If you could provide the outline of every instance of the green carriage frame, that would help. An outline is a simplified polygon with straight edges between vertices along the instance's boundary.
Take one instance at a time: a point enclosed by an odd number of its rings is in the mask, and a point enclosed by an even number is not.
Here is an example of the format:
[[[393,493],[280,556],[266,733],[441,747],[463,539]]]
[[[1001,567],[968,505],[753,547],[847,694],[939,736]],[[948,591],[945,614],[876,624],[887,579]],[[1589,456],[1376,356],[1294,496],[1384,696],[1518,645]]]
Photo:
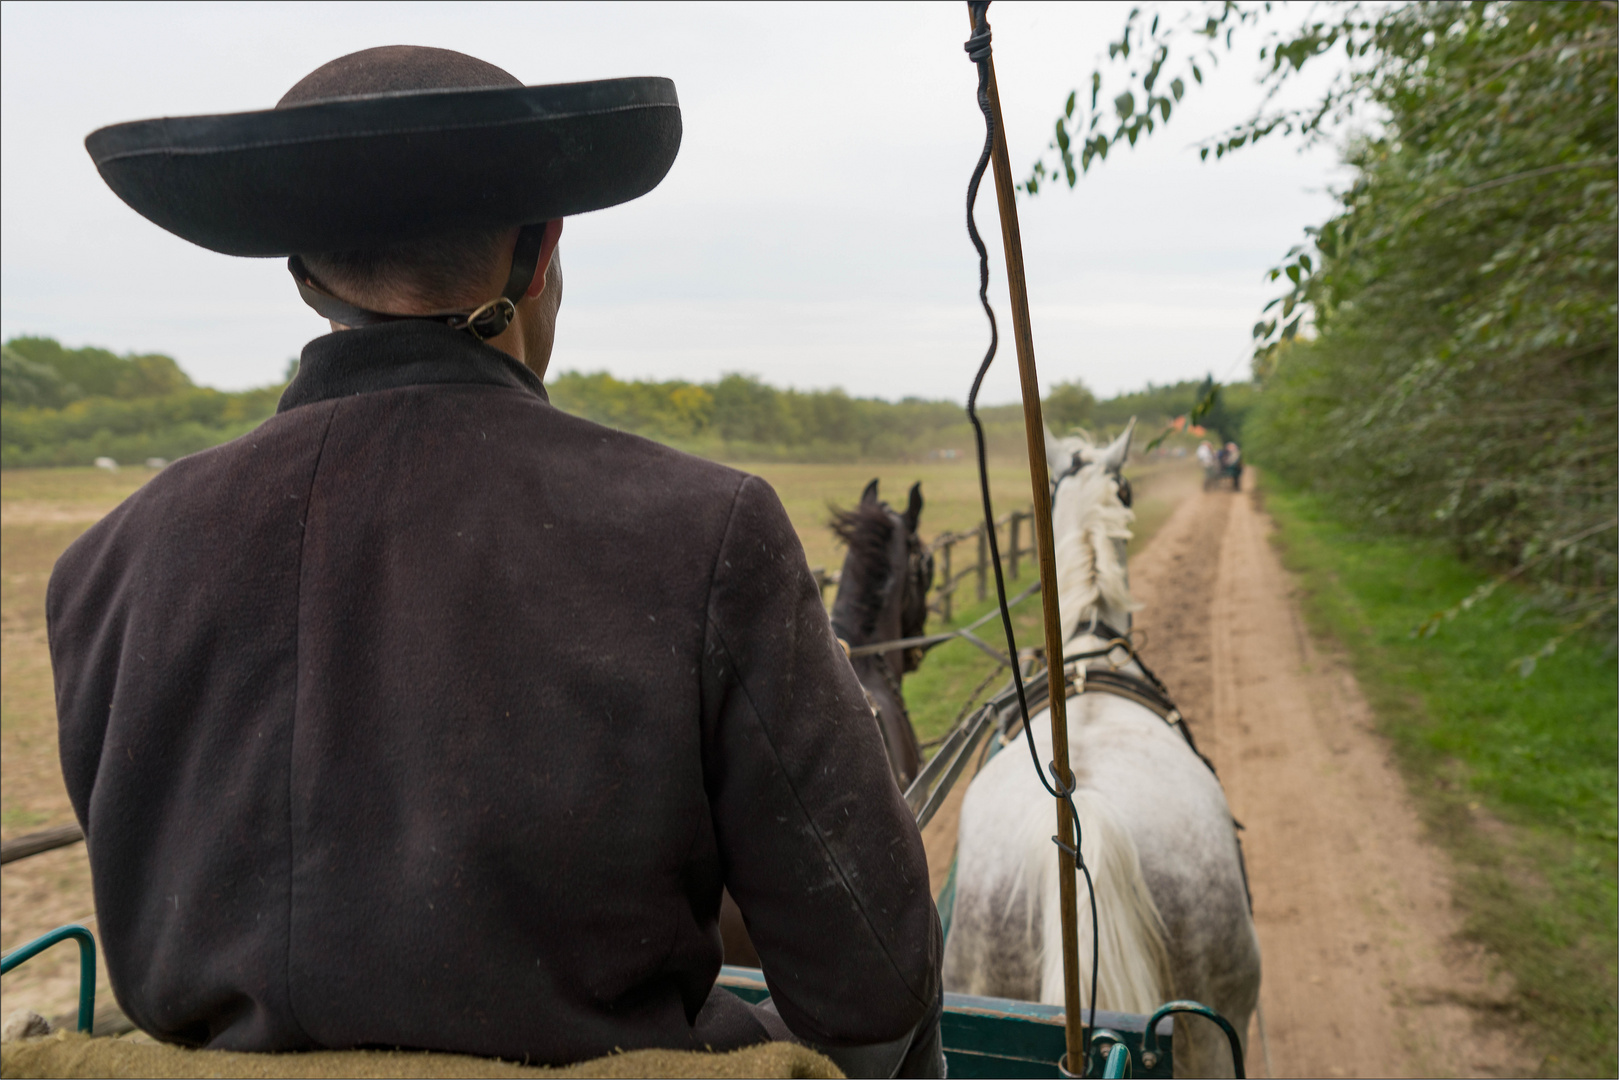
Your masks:
[[[1063,1067],[1065,1052],[1065,1017],[1062,1007],[1007,999],[946,993],[941,1024],[942,1040],[950,1077],[1054,1078],[1070,1075]],[[1180,1013],[1200,1014],[1220,1025],[1232,1043],[1236,1076],[1244,1076],[1240,1046],[1230,1025],[1214,1011],[1193,1001],[1175,1001],[1160,1007],[1151,1017],[1097,1010],[1090,1033],[1090,1059],[1081,1075],[1109,1077],[1172,1077],[1173,1015]],[[96,943],[89,928],[74,923],[56,929],[0,958],[0,975],[9,972],[57,944],[71,940],[79,945],[80,969],[77,1026],[80,1033],[93,1033],[96,989]],[[771,994],[760,969],[728,966],[721,969],[717,984],[750,1004],[762,1001]]]

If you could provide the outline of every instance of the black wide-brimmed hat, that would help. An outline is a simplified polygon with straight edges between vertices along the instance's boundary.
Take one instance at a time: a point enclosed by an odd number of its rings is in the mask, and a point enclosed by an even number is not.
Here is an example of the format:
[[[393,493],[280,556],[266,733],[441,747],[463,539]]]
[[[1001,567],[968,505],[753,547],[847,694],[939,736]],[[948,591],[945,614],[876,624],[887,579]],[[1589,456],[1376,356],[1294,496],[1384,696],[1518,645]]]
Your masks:
[[[674,162],[683,129],[673,82],[649,77],[527,87],[498,67],[450,50],[393,45],[351,54],[327,64],[299,82],[273,110],[135,121],[101,128],[85,140],[103,180],[133,209],[170,232],[211,250],[238,256],[278,256],[385,246],[467,229],[493,229],[537,223],[611,206],[644,195],[660,182]]]

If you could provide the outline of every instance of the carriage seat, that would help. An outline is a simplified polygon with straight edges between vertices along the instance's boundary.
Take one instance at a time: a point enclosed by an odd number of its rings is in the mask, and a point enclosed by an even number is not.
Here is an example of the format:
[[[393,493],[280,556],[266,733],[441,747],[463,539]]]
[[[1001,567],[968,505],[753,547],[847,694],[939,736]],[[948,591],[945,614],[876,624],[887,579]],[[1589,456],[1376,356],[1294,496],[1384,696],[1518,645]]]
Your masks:
[[[358,1050],[268,1054],[189,1049],[130,1037],[96,1037],[75,1032],[55,1031],[0,1044],[0,1076],[71,1078],[113,1077],[366,1078],[515,1078],[744,1077],[837,1078],[843,1075],[830,1060],[804,1046],[780,1042],[763,1044],[726,1053],[656,1050],[627,1051],[561,1068],[529,1067],[492,1059],[456,1054],[387,1050]]]

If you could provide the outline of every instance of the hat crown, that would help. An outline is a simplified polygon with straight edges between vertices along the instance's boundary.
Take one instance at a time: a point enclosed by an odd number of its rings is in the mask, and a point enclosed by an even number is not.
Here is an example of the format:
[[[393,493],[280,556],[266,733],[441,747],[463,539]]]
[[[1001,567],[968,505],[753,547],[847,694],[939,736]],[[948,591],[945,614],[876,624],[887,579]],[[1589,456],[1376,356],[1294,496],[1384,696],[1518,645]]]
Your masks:
[[[301,79],[275,105],[279,109],[348,98],[417,91],[520,87],[524,84],[503,69],[472,56],[452,50],[418,46],[395,45],[372,48],[351,53],[328,62]]]

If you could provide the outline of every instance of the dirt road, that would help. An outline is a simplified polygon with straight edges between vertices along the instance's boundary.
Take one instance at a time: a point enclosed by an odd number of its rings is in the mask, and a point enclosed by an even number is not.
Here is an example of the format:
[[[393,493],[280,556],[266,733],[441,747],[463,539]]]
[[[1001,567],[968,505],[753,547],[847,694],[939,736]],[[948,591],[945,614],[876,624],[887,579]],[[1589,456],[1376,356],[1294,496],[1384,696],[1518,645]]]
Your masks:
[[[1264,965],[1261,1005],[1265,1030],[1250,1032],[1250,1072],[1280,1076],[1356,1076],[1523,1075],[1534,1063],[1490,1019],[1504,996],[1485,959],[1456,941],[1461,919],[1451,904],[1446,857],[1424,839],[1416,812],[1354,680],[1337,660],[1315,648],[1301,621],[1287,574],[1269,540],[1270,522],[1249,495],[1216,492],[1188,497],[1130,569],[1136,597],[1146,604],[1136,624],[1147,631],[1144,653],[1170,687],[1217,768],[1243,835]]]

